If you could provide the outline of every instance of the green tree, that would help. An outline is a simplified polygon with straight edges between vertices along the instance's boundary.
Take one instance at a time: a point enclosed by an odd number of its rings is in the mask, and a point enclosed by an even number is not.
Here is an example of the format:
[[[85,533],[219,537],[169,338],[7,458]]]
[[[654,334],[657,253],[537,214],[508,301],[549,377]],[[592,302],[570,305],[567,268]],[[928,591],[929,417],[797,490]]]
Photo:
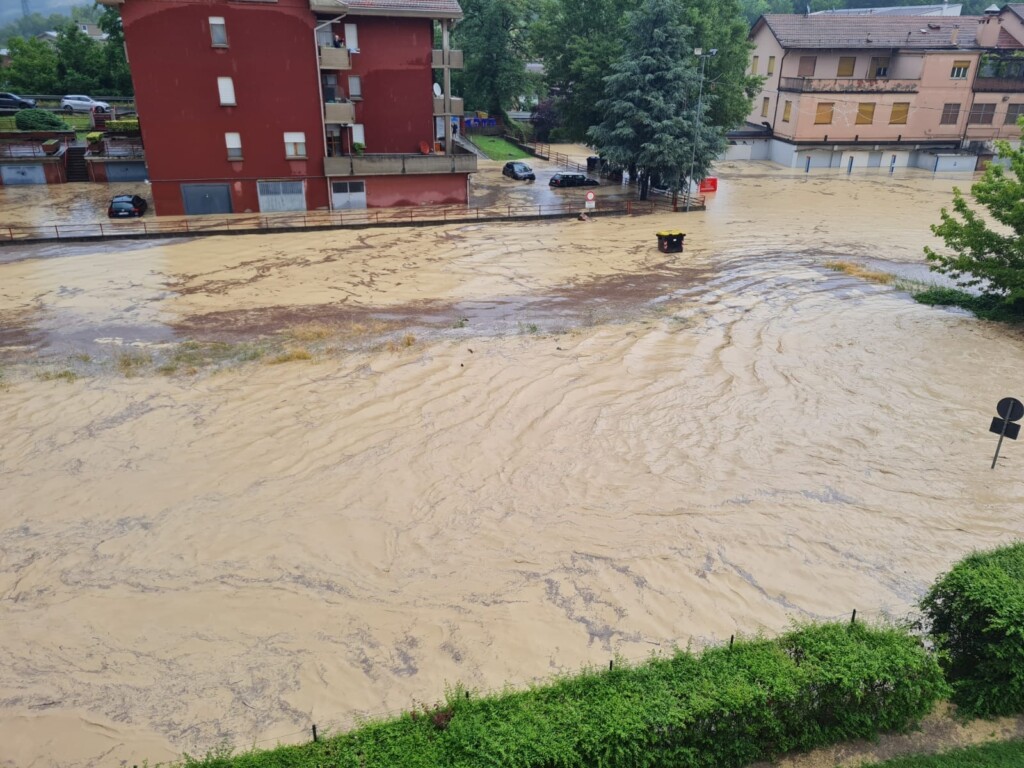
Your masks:
[[[704,100],[698,101],[700,83],[699,60],[693,53],[693,32],[681,22],[680,6],[672,0],[644,0],[627,21],[625,52],[606,79],[606,97],[598,104],[606,116],[588,132],[597,147],[612,163],[628,168],[637,181],[640,199],[646,199],[650,182],[655,179],[675,192],[682,188],[688,180],[692,160],[694,180],[705,177],[711,163],[725,148],[724,129],[710,120],[717,107],[717,95],[709,89]],[[701,114],[697,115],[698,102],[702,105]]]
[[[134,91],[129,66],[126,58],[122,22],[119,9],[111,7],[106,7],[98,18],[97,25],[109,36],[103,47],[103,54],[105,65],[101,86],[113,94],[122,95],[132,95]]]
[[[103,55],[102,44],[92,39],[73,24],[69,23],[60,30],[56,41],[57,63],[57,73],[62,92],[96,92],[106,67]]]
[[[525,0],[468,0],[464,3],[465,19],[455,30],[454,43],[464,50],[465,68],[453,81],[455,87],[460,89],[469,107],[503,116],[525,91],[526,81],[525,63],[527,50],[526,21],[528,8]]]
[[[9,42],[10,65],[0,71],[8,88],[15,91],[38,94],[49,94],[57,92],[59,86],[57,54],[51,45],[39,39],[14,37]]]
[[[1009,170],[996,163],[990,164],[981,179],[972,186],[971,193],[977,202],[987,210],[987,216],[1000,226],[997,231],[979,213],[972,209],[960,189],[954,188],[953,212],[945,208],[940,211],[941,222],[931,227],[934,234],[942,238],[949,252],[941,253],[927,246],[925,251],[931,270],[949,276],[961,286],[1004,299],[1006,303],[1024,305],[1024,149],[1013,149],[1007,141],[996,141],[1000,160],[1008,164]],[[1019,118],[1018,124],[1024,126],[1024,118]]]

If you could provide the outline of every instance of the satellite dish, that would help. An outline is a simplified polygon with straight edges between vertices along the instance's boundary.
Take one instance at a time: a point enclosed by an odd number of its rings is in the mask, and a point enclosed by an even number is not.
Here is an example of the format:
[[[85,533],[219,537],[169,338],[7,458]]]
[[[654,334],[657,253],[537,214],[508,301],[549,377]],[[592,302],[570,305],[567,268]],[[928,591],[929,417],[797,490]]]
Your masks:
[[[439,83],[433,83],[433,92],[436,97],[440,97],[442,94],[442,89]]]

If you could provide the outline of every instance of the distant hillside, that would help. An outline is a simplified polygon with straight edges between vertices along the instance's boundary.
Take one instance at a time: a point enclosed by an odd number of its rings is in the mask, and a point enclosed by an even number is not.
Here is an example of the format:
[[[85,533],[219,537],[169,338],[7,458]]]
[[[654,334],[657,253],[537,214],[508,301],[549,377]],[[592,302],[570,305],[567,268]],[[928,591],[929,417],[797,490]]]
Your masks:
[[[39,13],[45,16],[56,13],[70,15],[70,9],[73,5],[81,4],[82,0],[76,3],[71,0],[29,0],[30,12]],[[21,0],[1,0],[0,5],[0,26],[21,18]]]

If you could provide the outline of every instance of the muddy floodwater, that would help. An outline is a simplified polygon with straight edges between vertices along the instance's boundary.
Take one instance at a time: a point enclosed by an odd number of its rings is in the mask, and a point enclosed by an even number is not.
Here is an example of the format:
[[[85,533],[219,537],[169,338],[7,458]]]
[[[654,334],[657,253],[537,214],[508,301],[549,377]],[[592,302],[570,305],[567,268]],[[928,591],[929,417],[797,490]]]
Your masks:
[[[323,731],[436,700],[456,682],[479,691],[526,684],[583,666],[727,640],[732,633],[778,632],[796,618],[906,616],[935,575],[972,548],[993,546],[1024,535],[1024,446],[1007,443],[997,471],[988,469],[996,439],[986,431],[1000,397],[1024,395],[1024,338],[1019,331],[917,304],[905,292],[829,269],[839,259],[914,279],[928,279],[921,252],[940,208],[969,177],[802,175],[753,164],[720,168],[721,187],[703,214],[208,238],[186,241],[5,248],[0,259],[0,766],[115,766],[167,760],[227,743],[237,748],[305,740],[313,722]],[[684,255],[660,254],[653,233],[676,226],[688,233]]]

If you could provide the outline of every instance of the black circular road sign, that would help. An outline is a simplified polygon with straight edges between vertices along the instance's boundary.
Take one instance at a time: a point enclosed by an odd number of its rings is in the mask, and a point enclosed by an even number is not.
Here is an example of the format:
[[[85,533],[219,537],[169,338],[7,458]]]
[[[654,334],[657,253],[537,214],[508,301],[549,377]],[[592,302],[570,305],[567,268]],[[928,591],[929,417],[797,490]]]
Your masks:
[[[997,405],[997,412],[1001,418],[1014,422],[1020,420],[1024,415],[1024,405],[1021,401],[1011,397],[1007,397],[1000,400]]]

